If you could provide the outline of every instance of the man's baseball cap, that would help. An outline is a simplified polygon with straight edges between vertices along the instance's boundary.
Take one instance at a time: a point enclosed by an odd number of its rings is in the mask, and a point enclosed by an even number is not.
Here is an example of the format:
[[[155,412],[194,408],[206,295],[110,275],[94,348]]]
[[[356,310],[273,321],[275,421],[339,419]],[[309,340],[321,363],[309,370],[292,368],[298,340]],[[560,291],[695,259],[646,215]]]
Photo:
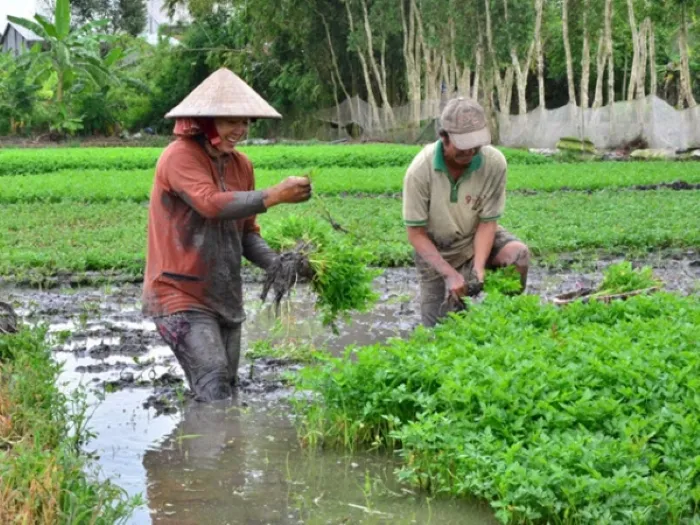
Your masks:
[[[449,134],[450,139],[457,149],[464,150],[480,147],[491,144],[491,135],[487,125],[485,113],[481,105],[474,100],[462,96],[448,101],[441,115],[441,128]]]

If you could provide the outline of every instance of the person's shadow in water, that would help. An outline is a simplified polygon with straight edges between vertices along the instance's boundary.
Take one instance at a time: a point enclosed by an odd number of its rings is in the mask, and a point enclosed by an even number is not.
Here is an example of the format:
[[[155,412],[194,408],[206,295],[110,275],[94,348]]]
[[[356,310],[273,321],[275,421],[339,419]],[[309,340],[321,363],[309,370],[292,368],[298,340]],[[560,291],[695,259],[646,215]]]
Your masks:
[[[288,507],[289,495],[285,463],[290,453],[295,454],[299,451],[294,430],[286,417],[263,410],[248,410],[237,398],[209,403],[190,402],[184,407],[181,420],[174,431],[158,446],[146,451],[143,461],[147,477],[147,497],[153,523],[192,525],[234,523],[244,524],[298,522],[290,517],[294,510]]]

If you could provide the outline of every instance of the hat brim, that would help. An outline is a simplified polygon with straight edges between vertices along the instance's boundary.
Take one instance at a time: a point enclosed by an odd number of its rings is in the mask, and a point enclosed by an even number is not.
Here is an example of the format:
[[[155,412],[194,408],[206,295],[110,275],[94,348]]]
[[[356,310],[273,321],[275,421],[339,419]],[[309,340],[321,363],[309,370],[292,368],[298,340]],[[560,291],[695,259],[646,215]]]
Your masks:
[[[491,144],[491,135],[489,129],[486,127],[481,130],[473,132],[460,134],[452,133],[448,133],[451,141],[458,150],[467,150],[484,146]]]

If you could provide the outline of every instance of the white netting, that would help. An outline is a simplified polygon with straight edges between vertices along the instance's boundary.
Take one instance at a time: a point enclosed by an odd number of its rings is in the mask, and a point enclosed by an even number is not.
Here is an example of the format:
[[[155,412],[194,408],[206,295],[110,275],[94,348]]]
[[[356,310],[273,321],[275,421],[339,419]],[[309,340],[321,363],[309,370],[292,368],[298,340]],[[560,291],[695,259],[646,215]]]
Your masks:
[[[585,138],[593,142],[596,148],[603,149],[613,148],[641,137],[653,148],[687,149],[700,146],[700,107],[682,110],[677,110],[661,99],[655,96],[650,96],[644,99],[626,102],[617,102],[610,106],[594,109],[581,109],[573,104],[552,110],[537,109],[525,115],[499,115],[499,135],[501,144],[515,147],[554,148],[561,137]]]
[[[573,104],[552,110],[537,109],[524,115],[497,115],[499,143],[505,146],[535,148],[553,148],[563,136],[590,139],[598,149],[610,149],[639,138],[643,139],[653,148],[687,149],[700,146],[700,106],[691,109],[677,110],[655,95],[643,99],[627,102],[617,102],[610,106],[594,109],[581,109]],[[317,113],[317,118],[342,128],[352,124],[359,126],[363,135],[370,138],[402,141],[420,139],[432,140],[434,136],[430,127],[439,117],[446,98],[397,107],[390,110],[378,108],[373,112],[369,104],[357,97],[346,100],[338,106],[322,110]],[[422,130],[417,122],[423,122]]]
[[[365,134],[373,135],[404,128],[410,127],[412,122],[431,120],[438,118],[445,100],[422,101],[414,106],[411,104],[392,108],[388,110],[379,106],[373,111],[368,103],[356,96],[342,102],[338,106],[321,110],[316,114],[316,118],[322,121],[332,123],[340,127],[345,127],[351,124],[355,124],[361,128]]]

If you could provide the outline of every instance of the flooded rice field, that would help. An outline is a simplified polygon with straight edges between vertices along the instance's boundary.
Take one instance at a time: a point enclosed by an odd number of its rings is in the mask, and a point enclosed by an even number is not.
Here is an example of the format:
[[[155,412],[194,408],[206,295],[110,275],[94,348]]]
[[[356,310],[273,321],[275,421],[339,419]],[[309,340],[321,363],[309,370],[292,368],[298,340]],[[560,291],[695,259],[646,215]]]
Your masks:
[[[241,387],[235,400],[204,405],[189,400],[179,365],[159,337],[152,322],[140,315],[140,285],[124,283],[111,286],[55,289],[1,288],[0,297],[12,303],[27,322],[47,324],[55,342],[55,358],[64,364],[60,384],[68,392],[84,384],[91,407],[89,427],[97,434],[87,447],[98,457],[99,475],[112,479],[130,494],[142,494],[144,501],[129,521],[136,524],[397,523],[496,523],[490,510],[481,503],[429,498],[393,481],[394,460],[389,456],[369,453],[352,455],[329,451],[310,452],[299,447],[289,400],[294,394],[284,375],[299,366],[279,359],[243,360],[240,370]],[[387,270],[375,283],[382,299],[373,312],[356,316],[334,336],[313,317],[313,296],[301,285],[282,309],[282,319],[275,319],[271,308],[258,300],[261,285],[252,277],[246,287],[248,320],[244,326],[244,349],[259,340],[280,340],[309,343],[337,354],[348,345],[370,344],[409,334],[418,322],[417,286],[413,270]],[[594,270],[581,273],[533,268],[527,293],[540,294],[546,300],[555,294],[598,283],[605,261]],[[686,293],[699,292],[700,262],[693,253],[684,259],[649,261],[668,289]]]

